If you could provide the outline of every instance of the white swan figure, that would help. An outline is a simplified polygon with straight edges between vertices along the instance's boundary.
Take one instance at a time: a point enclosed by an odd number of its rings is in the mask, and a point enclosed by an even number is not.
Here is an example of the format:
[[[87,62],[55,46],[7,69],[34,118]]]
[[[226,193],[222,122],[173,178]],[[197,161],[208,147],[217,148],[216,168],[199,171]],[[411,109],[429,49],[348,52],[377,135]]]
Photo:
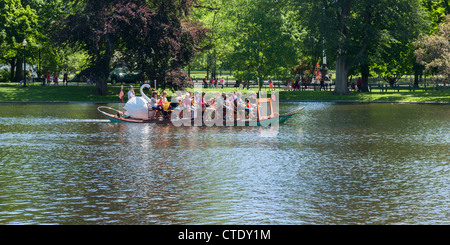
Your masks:
[[[149,89],[151,89],[151,86],[148,84],[143,84],[140,89],[140,92],[143,98],[149,103],[151,102],[151,99],[146,95],[145,94],[143,91],[144,86],[145,87]]]
[[[132,118],[143,119],[148,119],[148,115],[149,115],[148,111],[149,107],[148,108],[148,103],[150,103],[150,99],[147,97],[143,91],[144,86],[145,87],[150,88],[149,84],[145,84],[141,86],[140,91],[142,96],[138,97],[134,97],[127,101],[126,106],[125,104],[124,108],[126,111],[126,115],[132,117]]]

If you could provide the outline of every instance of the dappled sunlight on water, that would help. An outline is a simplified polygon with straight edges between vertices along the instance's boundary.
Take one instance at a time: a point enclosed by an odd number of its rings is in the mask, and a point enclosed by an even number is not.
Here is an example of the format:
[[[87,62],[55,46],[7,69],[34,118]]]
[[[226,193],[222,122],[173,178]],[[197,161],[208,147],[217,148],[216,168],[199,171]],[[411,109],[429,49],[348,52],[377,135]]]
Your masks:
[[[450,111],[448,106],[437,105],[296,103],[281,103],[280,111],[289,111],[303,104],[307,108],[281,125],[276,137],[262,137],[263,127],[175,127],[171,125],[131,124],[112,124],[105,120],[92,104],[1,104],[2,111],[7,111],[0,118],[0,201],[0,224],[450,224],[448,205],[450,185],[449,147],[450,137],[448,126]]]

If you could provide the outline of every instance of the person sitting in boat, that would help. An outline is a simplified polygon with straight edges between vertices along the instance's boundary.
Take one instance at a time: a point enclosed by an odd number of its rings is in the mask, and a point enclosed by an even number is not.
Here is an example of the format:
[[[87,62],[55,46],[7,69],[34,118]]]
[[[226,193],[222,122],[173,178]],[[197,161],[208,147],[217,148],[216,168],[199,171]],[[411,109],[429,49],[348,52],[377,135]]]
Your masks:
[[[190,108],[191,104],[191,97],[189,93],[187,93],[184,96],[183,100],[182,98],[182,104],[183,108]]]
[[[252,93],[249,97],[249,103],[251,107],[252,110],[250,111],[254,112],[249,116],[253,116],[256,117],[257,107],[257,97],[256,93]]]
[[[152,110],[157,110],[158,102],[159,102],[158,99],[158,94],[155,90],[152,94],[152,95],[151,99],[150,104],[152,108]]]
[[[238,92],[235,97],[234,100],[234,105],[236,108],[242,104],[243,102],[242,98],[241,100],[242,94],[239,92]]]
[[[216,105],[221,96],[220,92],[216,92],[216,96],[215,97],[210,99],[210,106],[212,107],[216,107]]]
[[[183,118],[184,116],[184,111],[189,111],[191,107],[191,101],[189,93],[185,93],[184,96],[182,93],[180,97],[179,106],[174,110],[179,110],[178,115],[179,118]]]
[[[214,107],[215,109],[216,103],[216,98],[211,98],[207,104],[211,107]]]
[[[194,106],[198,106],[201,105],[201,99],[200,95],[198,91],[195,91],[194,95],[194,99],[193,100]]]
[[[236,97],[235,95],[236,93],[234,90],[231,95],[227,97],[227,106],[232,107],[234,106],[234,101]]]
[[[201,105],[202,115],[203,115],[206,110],[206,106],[207,107],[209,106],[206,101],[205,99],[206,93],[204,92],[202,92],[202,94],[199,105]]]
[[[234,102],[234,107],[235,105],[234,111],[237,119],[238,115],[239,115],[242,120],[243,116],[246,113],[243,113],[245,106],[245,104],[243,100],[242,99],[242,93],[240,92],[239,91],[236,95]]]
[[[167,97],[167,92],[163,91],[162,95],[160,101],[161,99],[162,104],[164,102],[168,102]]]
[[[167,92],[163,91],[162,95],[158,103],[157,110],[159,110],[163,112],[164,117],[167,117],[169,114],[170,104],[169,107],[166,109],[164,109],[164,103],[168,103],[167,96]]]
[[[235,110],[238,111],[239,109],[239,111],[243,109],[244,107],[245,109],[245,104],[243,100],[242,99],[242,93],[240,92],[239,91],[236,95],[236,97],[234,101]]]
[[[198,118],[197,117],[198,114],[199,116],[199,111],[201,111],[201,96],[199,96],[199,92],[195,90],[194,95],[191,99],[191,113],[192,119]],[[192,91],[190,94],[192,95]]]
[[[177,91],[176,96],[174,96],[172,97],[170,106],[174,109],[178,107],[183,102],[181,102],[182,100],[181,91]]]
[[[255,119],[255,114],[253,113],[256,108],[256,106],[252,104],[249,98],[248,97],[245,101],[245,114],[247,119]]]
[[[217,97],[216,104],[219,105],[217,106],[222,105],[225,103],[226,97],[226,93],[224,92],[222,92],[218,98]]]
[[[129,100],[134,97],[135,97],[135,92],[132,85],[129,86],[128,96],[128,100]]]
[[[220,118],[225,119],[226,109],[226,100],[227,100],[226,96],[227,96],[225,92],[222,92],[215,102],[215,106],[217,115],[217,120],[220,120]]]
[[[233,115],[235,110],[234,105],[234,98],[235,93],[234,91],[231,95],[226,98],[225,103],[224,116],[226,120],[233,120],[234,116]]]

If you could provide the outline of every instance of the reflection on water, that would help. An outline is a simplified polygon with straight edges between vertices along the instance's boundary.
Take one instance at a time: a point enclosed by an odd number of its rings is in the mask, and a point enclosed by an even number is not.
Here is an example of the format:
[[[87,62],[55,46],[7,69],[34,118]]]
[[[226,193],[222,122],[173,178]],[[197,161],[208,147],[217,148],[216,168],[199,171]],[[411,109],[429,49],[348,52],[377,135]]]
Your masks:
[[[3,113],[0,118],[0,224],[449,224],[450,154],[449,107],[443,105],[356,104],[302,103],[306,109],[280,126],[277,137],[261,137],[261,127],[175,127],[170,125],[132,124],[113,124],[104,119],[92,104],[0,104]],[[288,111],[298,107],[300,103],[280,103],[280,111]]]

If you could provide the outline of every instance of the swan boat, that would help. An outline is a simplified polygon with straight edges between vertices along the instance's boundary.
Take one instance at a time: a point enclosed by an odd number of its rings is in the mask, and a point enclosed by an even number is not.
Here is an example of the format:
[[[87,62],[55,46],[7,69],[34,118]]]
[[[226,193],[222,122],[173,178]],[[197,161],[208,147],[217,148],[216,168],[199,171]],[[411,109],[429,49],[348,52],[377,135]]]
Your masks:
[[[128,111],[123,110],[121,111],[111,107],[103,106],[98,107],[97,110],[113,123],[144,123],[167,124],[191,126],[193,125],[198,126],[224,125],[225,126],[267,126],[277,122],[280,123],[284,122],[305,108],[301,107],[287,113],[281,114],[273,111],[272,102],[271,98],[261,98],[257,100],[257,114],[256,118],[245,118],[239,119],[236,115],[236,111],[234,111],[234,119],[228,120],[225,119],[221,120],[215,120],[213,115],[211,118],[211,112],[215,112],[212,108],[208,108],[204,117],[196,118],[180,118],[180,113],[171,113],[174,111],[169,109],[171,116],[157,117],[157,113],[155,110],[151,110],[151,106],[147,105],[143,110],[145,109],[146,116],[138,118],[129,115]],[[146,83],[139,89],[143,98],[137,98],[150,103],[150,100],[143,91],[143,87],[149,87]],[[264,102],[268,107],[267,111],[271,111],[264,116],[260,113],[260,109],[267,109],[261,106]],[[127,108],[129,101],[124,108],[128,110]]]
[[[198,125],[197,119],[189,119],[188,121],[181,119],[177,119],[173,120],[170,118],[155,118],[143,119],[133,118],[126,116],[123,112],[113,108],[104,106],[101,106],[97,109],[108,119],[114,123],[146,123],[165,124],[169,124]],[[244,120],[236,120],[228,121],[224,120],[222,125],[231,126],[265,126],[274,123],[278,120],[279,123],[286,121],[300,111],[304,109],[304,106],[291,112],[280,115],[275,114],[275,115],[262,118],[258,118],[255,120],[246,119]],[[201,126],[210,125],[216,123],[216,121],[212,120],[201,120]],[[112,110],[117,113],[111,113],[105,112],[105,109]]]

